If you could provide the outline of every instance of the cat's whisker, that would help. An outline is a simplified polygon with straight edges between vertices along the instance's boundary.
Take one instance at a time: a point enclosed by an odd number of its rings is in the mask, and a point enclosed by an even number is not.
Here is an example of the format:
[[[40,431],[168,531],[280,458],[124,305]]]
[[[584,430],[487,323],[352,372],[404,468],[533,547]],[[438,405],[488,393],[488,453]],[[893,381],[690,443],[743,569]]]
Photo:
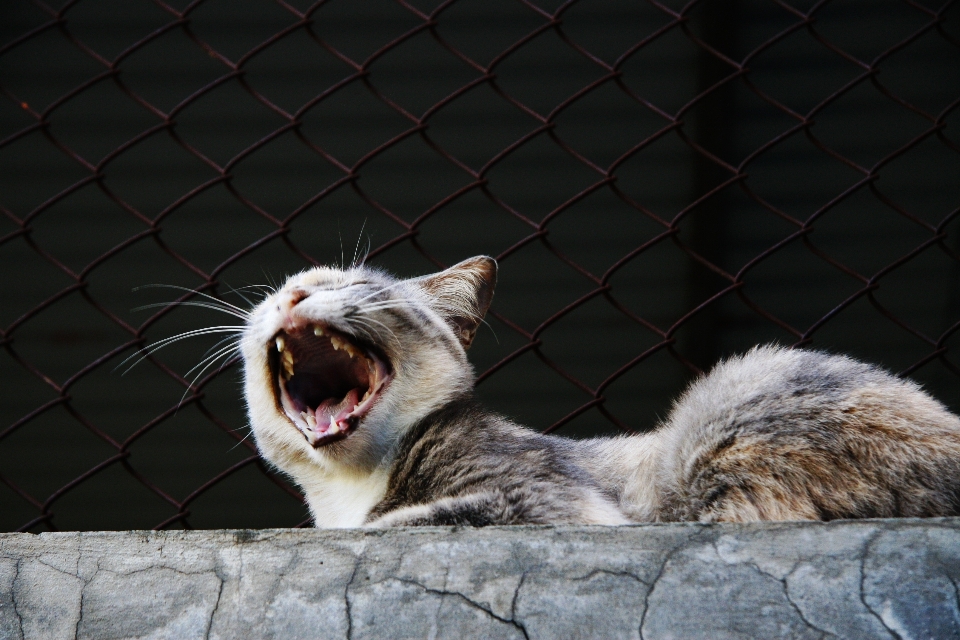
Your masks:
[[[186,338],[209,334],[220,333],[235,333],[239,335],[243,333],[245,327],[238,325],[222,325],[187,331],[176,335],[165,338],[144,347],[144,350],[153,350],[161,348],[169,344]]]
[[[381,326],[389,333],[395,344],[400,345],[400,340],[389,327],[373,318],[367,317],[360,318],[355,316],[353,320],[357,321],[371,329],[376,337],[381,337],[380,332],[374,327],[367,322],[373,322]]]
[[[397,308],[410,306],[416,303],[416,301],[411,299],[392,299],[387,301],[371,303],[357,307],[360,311],[365,313],[370,311],[385,310],[383,309]]]
[[[178,291],[183,291],[204,297],[211,301],[226,305],[242,313],[247,313],[246,309],[242,309],[239,307],[202,291],[198,291],[189,287],[184,287],[174,284],[145,284],[138,287],[134,287],[133,291],[138,291],[141,289],[175,289]]]
[[[491,332],[493,334],[494,338],[498,345],[500,344],[499,339],[495,331],[492,326],[489,322],[482,318],[481,318],[480,322],[488,328]]]
[[[231,292],[240,297],[245,301],[250,308],[252,308],[256,305],[252,301],[243,294],[240,290],[228,285],[227,285]],[[249,317],[249,312],[246,313],[247,317]]]
[[[395,287],[405,284],[405,281],[399,281],[392,284],[381,288],[367,295],[352,303],[352,304],[357,305],[361,304],[372,297],[379,295]]]
[[[356,268],[357,264],[357,253],[358,255],[360,241],[362,240],[363,233],[367,220],[365,219],[362,226],[356,243],[355,250],[351,264],[351,269]]]
[[[392,309],[405,308],[409,306],[405,304],[392,304],[390,305],[378,306],[374,307],[358,309],[355,315],[360,314],[365,315],[369,315],[376,312],[392,310]]]
[[[174,301],[163,303],[152,303],[134,308],[133,311],[139,311],[147,309],[154,308],[177,306],[191,306],[209,309],[225,313],[232,316],[245,321],[249,318],[249,313],[242,313],[236,312],[232,306],[218,306],[207,302],[189,301]]]
[[[242,444],[253,434],[253,430],[248,425],[247,430],[248,428],[247,434],[232,447],[227,451],[232,451]]]
[[[359,264],[355,267],[363,267],[365,264],[369,256],[372,249],[372,239],[368,237],[367,244],[365,251],[362,257],[359,262]]]
[[[216,358],[212,359],[208,358],[205,360],[210,360],[189,383],[185,391],[178,404],[178,408],[182,405],[190,391],[195,389],[196,384],[207,370],[214,365],[219,357],[227,356],[220,366],[220,370],[231,361],[230,357],[231,352],[235,352],[236,357],[240,358],[239,347],[239,343],[224,348],[218,353]]]
[[[203,292],[193,289],[176,285],[162,284],[149,284],[134,288],[134,291],[147,288],[166,288],[178,290],[202,296],[213,302],[221,304],[231,308],[237,312],[248,316],[250,312],[246,310]]]
[[[219,349],[214,353],[206,357],[184,374],[184,377],[187,377],[203,365],[210,361],[214,361],[229,352],[238,350],[239,346],[238,342],[235,342]],[[223,343],[225,341],[221,340],[218,345]],[[211,349],[216,348],[216,346],[211,348]]]
[[[256,283],[246,285],[237,287],[230,287],[237,290],[252,289],[264,289],[268,290],[272,293],[275,293],[277,291],[276,287],[268,284]]]
[[[417,301],[413,299],[403,298],[392,298],[384,300],[364,303],[356,306],[363,309],[370,308],[375,308],[379,305],[401,306],[415,304]]]
[[[268,282],[267,288],[271,289],[274,293],[279,290],[279,286],[269,273],[261,266],[261,272],[263,273],[264,277]]]
[[[233,336],[227,336],[229,337],[220,340],[206,351],[202,360],[184,374],[185,377],[190,375],[194,371],[202,365],[209,359],[218,357],[224,350],[233,349],[239,349],[239,342]],[[220,347],[226,342],[231,342],[225,347]],[[216,350],[216,353],[210,354]]]
[[[255,290],[255,294],[263,296],[265,298],[277,292],[276,288],[272,286],[264,284],[251,284],[246,286],[236,287],[234,291],[248,290],[252,289]]]
[[[233,333],[241,336],[245,327],[232,325],[224,325],[188,331],[180,334],[163,339],[139,349],[116,366],[114,371],[125,365],[130,360],[140,355],[141,357],[128,367],[121,375],[125,375],[148,356],[165,347],[187,338],[218,333]]]
[[[349,318],[349,322],[354,323],[358,323],[366,327],[373,329],[373,326],[369,322],[370,318],[365,318],[358,316],[354,315]],[[374,331],[374,335],[379,338],[380,334],[378,331]]]

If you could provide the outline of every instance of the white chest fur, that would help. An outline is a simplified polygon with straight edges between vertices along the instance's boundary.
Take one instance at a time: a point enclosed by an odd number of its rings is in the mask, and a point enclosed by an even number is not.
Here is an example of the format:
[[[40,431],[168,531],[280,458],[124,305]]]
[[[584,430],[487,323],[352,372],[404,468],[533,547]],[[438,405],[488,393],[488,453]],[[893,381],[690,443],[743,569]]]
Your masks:
[[[388,473],[376,471],[368,475],[328,474],[322,479],[316,478],[306,481],[302,478],[297,478],[305,490],[308,504],[316,526],[322,528],[350,528],[362,526],[368,513],[385,496],[388,479]]]

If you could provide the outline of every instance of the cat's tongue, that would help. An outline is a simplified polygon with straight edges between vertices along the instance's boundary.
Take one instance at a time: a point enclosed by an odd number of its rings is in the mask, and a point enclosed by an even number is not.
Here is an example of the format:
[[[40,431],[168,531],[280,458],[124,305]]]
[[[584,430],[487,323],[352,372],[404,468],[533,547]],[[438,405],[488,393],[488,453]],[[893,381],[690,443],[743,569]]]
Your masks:
[[[308,437],[315,436],[309,439],[313,441],[322,437],[337,435],[341,433],[346,433],[357,419],[349,414],[355,410],[359,402],[359,396],[358,389],[351,389],[340,402],[336,403],[332,400],[326,401],[314,409],[309,408],[301,413],[301,417],[305,420],[311,431]]]

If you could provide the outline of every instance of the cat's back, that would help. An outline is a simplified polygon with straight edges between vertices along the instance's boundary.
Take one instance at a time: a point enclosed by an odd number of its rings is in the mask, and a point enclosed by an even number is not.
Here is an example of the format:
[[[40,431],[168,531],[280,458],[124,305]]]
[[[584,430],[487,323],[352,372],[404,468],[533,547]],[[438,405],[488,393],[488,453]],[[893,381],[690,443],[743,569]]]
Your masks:
[[[577,465],[572,444],[566,440],[540,434],[484,409],[472,398],[464,396],[422,419],[403,439],[397,452],[384,498],[371,512],[368,519],[375,526],[390,526],[396,524],[431,524],[485,526],[492,524],[626,524],[628,520],[593,481],[592,477]]]
[[[765,346],[724,362],[687,389],[656,436],[662,520],[826,519],[856,517],[956,515],[960,493],[960,420],[909,380],[901,380],[880,369],[846,357],[813,351]]]

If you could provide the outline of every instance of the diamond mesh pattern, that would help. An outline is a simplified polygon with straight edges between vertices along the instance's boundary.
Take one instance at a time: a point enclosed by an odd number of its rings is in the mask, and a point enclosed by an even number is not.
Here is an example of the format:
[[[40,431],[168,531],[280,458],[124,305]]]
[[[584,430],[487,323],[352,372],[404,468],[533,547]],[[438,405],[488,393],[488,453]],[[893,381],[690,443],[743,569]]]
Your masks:
[[[28,2],[0,48],[1,253],[6,283],[0,325],[6,405],[0,429],[0,486],[9,529],[295,525],[304,515],[298,492],[264,465],[244,432],[234,359],[195,378],[187,373],[203,348],[179,345],[150,356],[122,379],[113,367],[152,340],[223,321],[172,302],[201,301],[201,292],[239,304],[242,287],[291,270],[369,251],[368,260],[403,273],[424,273],[478,252],[496,255],[503,273],[489,321],[497,336],[482,336],[476,357],[482,397],[546,431],[573,435],[646,429],[684,382],[722,355],[760,341],[842,348],[920,378],[948,402],[954,402],[960,366],[950,346],[960,324],[960,245],[956,242],[960,195],[960,44],[956,3],[899,1],[878,3],[774,2],[378,2],[359,12],[344,2],[67,2],[60,6]],[[261,519],[223,514],[230,500],[257,512],[282,501],[288,511]],[[132,295],[129,288],[154,282],[186,286],[187,292],[149,289]],[[169,303],[131,316],[145,299]]]

